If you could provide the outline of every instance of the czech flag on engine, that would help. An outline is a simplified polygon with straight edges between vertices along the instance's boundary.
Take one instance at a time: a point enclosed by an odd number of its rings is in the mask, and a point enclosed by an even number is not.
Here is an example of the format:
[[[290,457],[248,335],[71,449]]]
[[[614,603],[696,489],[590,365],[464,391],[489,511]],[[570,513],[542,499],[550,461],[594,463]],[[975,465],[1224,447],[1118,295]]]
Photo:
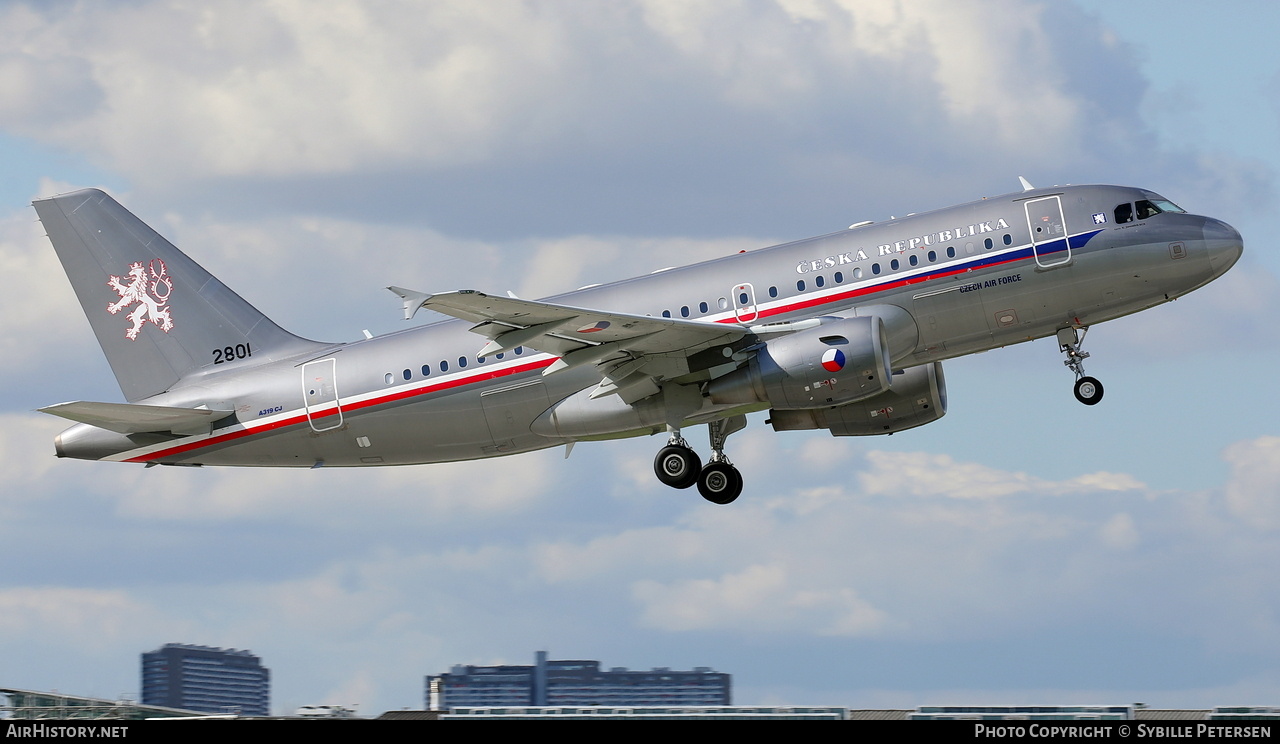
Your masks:
[[[838,349],[830,349],[825,352],[821,358],[821,366],[828,371],[835,372],[840,370],[845,366],[846,358],[842,351]]]

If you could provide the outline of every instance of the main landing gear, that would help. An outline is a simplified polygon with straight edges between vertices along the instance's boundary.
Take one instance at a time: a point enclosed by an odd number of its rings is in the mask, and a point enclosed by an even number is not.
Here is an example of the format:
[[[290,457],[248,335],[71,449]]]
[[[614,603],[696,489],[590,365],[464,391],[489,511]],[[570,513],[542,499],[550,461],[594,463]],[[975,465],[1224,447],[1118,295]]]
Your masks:
[[[707,500],[717,504],[727,504],[733,502],[742,492],[743,480],[739,472],[723,452],[725,441],[730,434],[746,427],[746,416],[740,415],[708,424],[712,454],[710,461],[704,467],[699,457],[681,436],[679,429],[671,428],[671,435],[667,444],[657,455],[654,462],[655,473],[661,482],[674,488],[684,489],[697,484],[699,493]]]
[[[1088,329],[1087,325],[1080,334],[1075,327],[1060,329],[1057,333],[1057,338],[1061,351],[1068,357],[1064,363],[1076,376],[1074,394],[1077,400],[1086,405],[1096,405],[1103,398],[1104,388],[1096,378],[1086,376],[1083,367],[1083,360],[1091,356],[1080,349]]]

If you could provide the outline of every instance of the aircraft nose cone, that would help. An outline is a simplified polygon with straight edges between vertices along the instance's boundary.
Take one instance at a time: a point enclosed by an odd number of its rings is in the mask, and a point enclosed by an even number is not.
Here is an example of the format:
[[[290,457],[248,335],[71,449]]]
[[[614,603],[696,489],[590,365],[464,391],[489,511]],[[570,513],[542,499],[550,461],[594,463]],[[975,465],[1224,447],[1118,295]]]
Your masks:
[[[1243,253],[1243,241],[1240,233],[1227,223],[1213,219],[1207,219],[1204,228],[1204,236],[1214,277],[1220,276],[1232,267]]]

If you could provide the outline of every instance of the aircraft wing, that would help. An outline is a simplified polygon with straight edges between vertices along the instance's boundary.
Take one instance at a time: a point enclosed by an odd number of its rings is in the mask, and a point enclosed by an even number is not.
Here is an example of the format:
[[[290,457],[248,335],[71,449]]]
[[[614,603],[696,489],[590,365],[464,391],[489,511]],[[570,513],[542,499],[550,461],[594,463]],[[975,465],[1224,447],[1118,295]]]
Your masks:
[[[561,357],[543,372],[548,374],[590,362],[598,363],[605,378],[600,394],[611,393],[655,377],[670,378],[689,373],[688,357],[712,347],[730,345],[750,333],[742,326],[613,312],[491,295],[472,290],[427,294],[390,286],[390,290],[404,299],[406,320],[423,307],[477,324],[470,330],[490,340],[476,355],[487,356],[523,346]]]

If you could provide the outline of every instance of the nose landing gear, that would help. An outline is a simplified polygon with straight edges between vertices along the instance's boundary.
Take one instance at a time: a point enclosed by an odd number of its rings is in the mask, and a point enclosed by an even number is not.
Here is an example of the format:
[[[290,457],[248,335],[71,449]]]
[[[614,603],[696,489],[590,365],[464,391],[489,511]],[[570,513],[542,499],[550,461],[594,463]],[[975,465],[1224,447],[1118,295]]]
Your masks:
[[[742,492],[743,480],[738,470],[729,460],[723,451],[725,441],[730,434],[746,427],[746,415],[738,415],[726,419],[710,422],[708,428],[713,455],[709,462],[703,467],[698,456],[681,436],[678,429],[672,429],[668,444],[657,454],[654,464],[655,473],[660,481],[669,486],[682,489],[690,487],[696,483],[700,494],[708,501],[718,504],[732,503]]]
[[[1085,326],[1079,334],[1074,326],[1061,329],[1057,332],[1057,339],[1061,350],[1067,357],[1064,363],[1076,376],[1074,395],[1079,402],[1092,406],[1101,401],[1104,391],[1102,384],[1095,378],[1085,375],[1083,360],[1091,356],[1080,348],[1089,327]]]

